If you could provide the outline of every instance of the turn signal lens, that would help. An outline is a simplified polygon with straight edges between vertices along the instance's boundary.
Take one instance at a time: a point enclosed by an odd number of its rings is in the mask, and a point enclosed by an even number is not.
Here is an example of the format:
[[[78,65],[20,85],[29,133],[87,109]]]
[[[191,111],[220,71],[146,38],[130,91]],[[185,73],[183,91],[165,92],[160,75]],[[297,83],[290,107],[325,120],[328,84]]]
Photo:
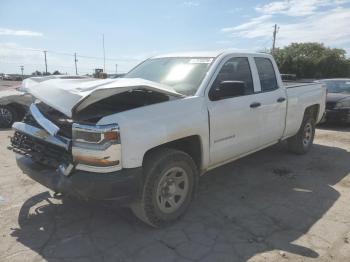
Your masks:
[[[112,131],[104,133],[104,136],[105,140],[114,141],[118,141],[119,139],[119,133],[114,131]]]

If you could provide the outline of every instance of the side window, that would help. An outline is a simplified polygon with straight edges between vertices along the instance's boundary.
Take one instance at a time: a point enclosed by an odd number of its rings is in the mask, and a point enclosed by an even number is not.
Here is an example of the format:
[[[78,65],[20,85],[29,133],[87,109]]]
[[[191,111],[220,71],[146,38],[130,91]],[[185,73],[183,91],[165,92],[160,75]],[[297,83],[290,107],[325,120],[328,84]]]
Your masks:
[[[212,88],[214,88],[218,85],[223,81],[240,81],[244,82],[245,86],[245,93],[246,95],[254,93],[254,86],[249,63],[248,58],[242,57],[236,57],[238,58],[233,58],[228,60],[222,67],[217,76],[215,80]]]
[[[267,58],[257,57],[255,58],[254,58],[257,68],[259,76],[261,87],[262,92],[271,91],[277,89],[278,89],[277,81],[276,76],[271,60]]]

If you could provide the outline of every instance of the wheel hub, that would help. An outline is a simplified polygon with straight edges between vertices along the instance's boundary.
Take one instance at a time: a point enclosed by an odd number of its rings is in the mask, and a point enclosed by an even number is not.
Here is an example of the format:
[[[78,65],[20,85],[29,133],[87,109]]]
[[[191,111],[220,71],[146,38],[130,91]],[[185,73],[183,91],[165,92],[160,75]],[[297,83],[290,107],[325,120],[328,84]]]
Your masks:
[[[304,128],[304,135],[303,142],[304,146],[308,146],[311,141],[312,137],[313,130],[312,129],[312,125],[309,123],[307,123]]]
[[[183,168],[178,167],[174,167],[166,171],[165,171],[159,182],[156,195],[158,208],[165,213],[170,213],[176,211],[181,205],[184,201],[187,195],[189,186],[188,176],[186,172]]]

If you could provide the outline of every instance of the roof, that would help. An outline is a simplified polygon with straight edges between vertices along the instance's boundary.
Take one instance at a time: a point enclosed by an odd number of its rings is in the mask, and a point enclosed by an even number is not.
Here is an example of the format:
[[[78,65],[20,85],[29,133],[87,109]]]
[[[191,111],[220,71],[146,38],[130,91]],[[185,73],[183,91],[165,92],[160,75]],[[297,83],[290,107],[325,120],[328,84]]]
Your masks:
[[[331,79],[320,79],[317,81],[350,81],[350,78],[333,78]]]
[[[222,54],[234,54],[249,55],[262,54],[264,53],[250,52],[244,52],[228,50],[219,50],[215,51],[195,51],[172,53],[165,54],[161,55],[157,55],[151,58],[156,58],[175,57],[217,57]]]

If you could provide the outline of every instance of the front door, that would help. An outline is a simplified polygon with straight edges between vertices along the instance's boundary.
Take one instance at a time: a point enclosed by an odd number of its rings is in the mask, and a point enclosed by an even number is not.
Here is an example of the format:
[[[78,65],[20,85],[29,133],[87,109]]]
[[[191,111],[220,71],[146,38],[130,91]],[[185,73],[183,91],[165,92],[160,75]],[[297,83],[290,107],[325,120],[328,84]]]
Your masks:
[[[223,81],[241,81],[245,83],[245,94],[237,97],[228,98],[216,101],[212,101],[208,97],[208,106],[210,122],[210,159],[211,165],[216,165],[248,152],[258,147],[260,138],[261,129],[259,108],[255,107],[256,99],[254,92],[254,85],[249,61],[247,57],[234,57],[226,60],[223,64],[217,75],[215,80],[210,88],[214,88]]]

